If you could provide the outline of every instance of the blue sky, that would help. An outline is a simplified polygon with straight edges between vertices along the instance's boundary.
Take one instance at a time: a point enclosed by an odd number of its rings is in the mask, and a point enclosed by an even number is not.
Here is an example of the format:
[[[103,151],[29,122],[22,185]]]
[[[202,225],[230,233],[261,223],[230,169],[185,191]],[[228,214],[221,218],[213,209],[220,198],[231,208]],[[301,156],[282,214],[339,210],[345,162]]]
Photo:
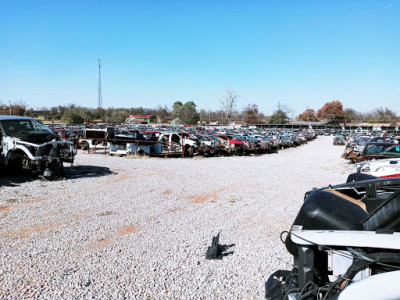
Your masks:
[[[379,107],[388,107],[400,114],[400,0],[314,1],[189,0],[185,1],[61,1],[38,1],[0,0],[0,103],[23,101],[30,107],[36,108],[72,104],[88,107],[97,107],[97,59],[102,58],[103,107],[155,107],[159,105],[171,107],[174,101],[194,101],[199,109],[219,109],[220,100],[227,88],[234,88],[240,96],[237,107],[241,109],[249,103],[257,104],[262,112],[271,115],[279,102],[291,107],[296,115],[308,108],[319,109],[328,101],[341,100],[345,108],[353,108],[363,113]]]

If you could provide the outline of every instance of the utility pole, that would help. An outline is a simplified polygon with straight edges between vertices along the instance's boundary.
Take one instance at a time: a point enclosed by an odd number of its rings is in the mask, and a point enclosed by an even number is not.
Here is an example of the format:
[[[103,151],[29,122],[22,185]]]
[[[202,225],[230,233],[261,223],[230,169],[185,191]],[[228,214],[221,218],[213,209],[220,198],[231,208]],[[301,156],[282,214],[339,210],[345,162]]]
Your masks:
[[[9,115],[12,115],[12,108],[11,101],[9,101],[9,105],[10,103],[9,108]]]
[[[102,106],[102,93],[101,76],[101,67],[102,67],[101,63],[101,59],[99,57],[98,62],[98,107],[101,108]]]

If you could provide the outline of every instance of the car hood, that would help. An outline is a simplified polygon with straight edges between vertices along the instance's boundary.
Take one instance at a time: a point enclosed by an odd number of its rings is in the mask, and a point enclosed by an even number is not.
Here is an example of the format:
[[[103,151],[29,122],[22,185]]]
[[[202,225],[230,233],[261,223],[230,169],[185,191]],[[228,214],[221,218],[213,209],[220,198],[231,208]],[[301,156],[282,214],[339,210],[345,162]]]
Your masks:
[[[14,136],[14,138],[18,138],[19,140],[31,143],[38,144],[42,144],[53,140],[58,138],[56,134],[46,133],[30,133],[26,135],[24,134],[20,134],[16,136]]]

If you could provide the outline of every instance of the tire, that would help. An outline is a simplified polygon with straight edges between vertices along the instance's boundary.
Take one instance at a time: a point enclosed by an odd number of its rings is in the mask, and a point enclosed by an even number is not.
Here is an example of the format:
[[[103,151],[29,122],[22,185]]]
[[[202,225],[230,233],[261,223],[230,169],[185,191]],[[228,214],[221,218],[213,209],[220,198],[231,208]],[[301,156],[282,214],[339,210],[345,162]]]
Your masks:
[[[83,142],[82,144],[81,142],[81,149],[84,150],[88,150],[89,148],[89,144],[87,142]]]
[[[193,157],[194,152],[194,148],[192,146],[188,146],[187,148],[186,146],[185,155],[188,157]]]

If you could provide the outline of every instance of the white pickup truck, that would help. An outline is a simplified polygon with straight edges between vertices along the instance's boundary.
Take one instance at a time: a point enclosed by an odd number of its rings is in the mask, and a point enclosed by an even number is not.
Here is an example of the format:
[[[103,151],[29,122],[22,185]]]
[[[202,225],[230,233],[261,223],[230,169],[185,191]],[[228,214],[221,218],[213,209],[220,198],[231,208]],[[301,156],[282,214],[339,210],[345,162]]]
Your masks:
[[[197,149],[201,144],[199,140],[193,136],[187,133],[173,132],[169,132],[165,133],[160,133],[159,139],[160,145],[155,147],[155,154],[167,154],[182,153],[183,150],[185,156],[193,156]]]

